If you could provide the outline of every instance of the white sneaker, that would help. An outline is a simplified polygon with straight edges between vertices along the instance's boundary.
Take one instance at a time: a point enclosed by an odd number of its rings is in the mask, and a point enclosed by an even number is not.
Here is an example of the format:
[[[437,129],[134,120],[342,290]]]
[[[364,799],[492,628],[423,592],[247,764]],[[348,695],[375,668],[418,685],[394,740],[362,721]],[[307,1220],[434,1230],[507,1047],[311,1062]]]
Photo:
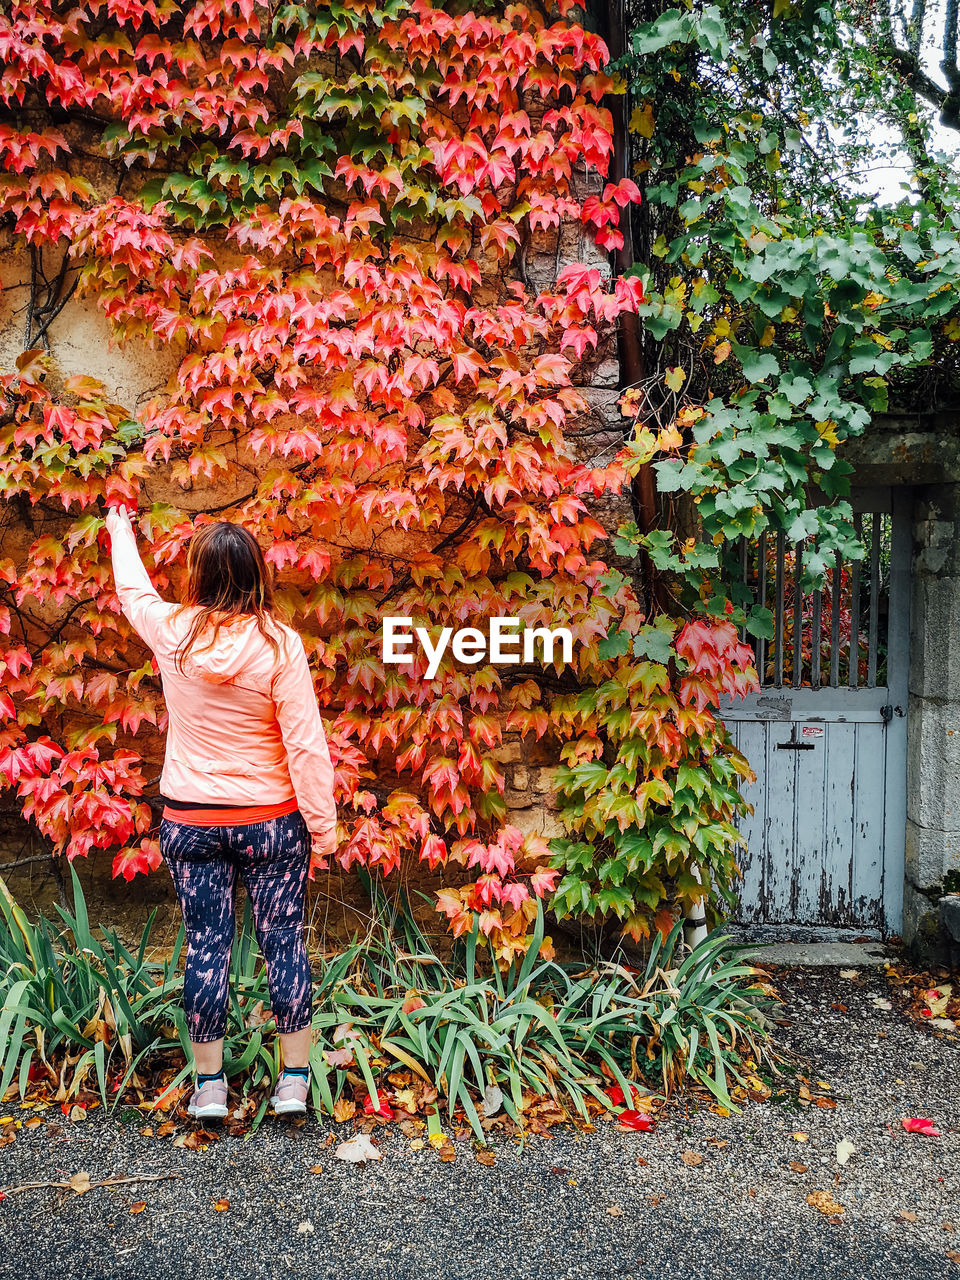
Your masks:
[[[195,1088],[187,1108],[188,1114],[200,1119],[224,1118],[228,1115],[227,1098],[227,1085],[225,1077],[221,1076],[219,1078],[207,1081],[202,1085]]]
[[[284,1071],[280,1075],[276,1089],[270,1100],[276,1114],[290,1114],[305,1113],[309,1086],[309,1077],[298,1074],[290,1074]]]

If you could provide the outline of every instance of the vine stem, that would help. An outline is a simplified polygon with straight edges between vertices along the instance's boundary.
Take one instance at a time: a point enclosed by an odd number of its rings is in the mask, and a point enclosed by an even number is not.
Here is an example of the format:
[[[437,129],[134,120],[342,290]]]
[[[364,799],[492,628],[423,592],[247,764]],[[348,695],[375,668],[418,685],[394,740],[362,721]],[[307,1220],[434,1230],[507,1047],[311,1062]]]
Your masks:
[[[182,1179],[183,1175],[178,1173],[168,1173],[164,1174],[149,1174],[112,1178],[92,1183],[82,1191],[77,1191],[76,1194],[81,1195],[90,1191],[110,1186],[177,1179]],[[12,1187],[0,1188],[0,1198],[5,1198],[10,1195],[33,1189],[58,1188],[69,1190],[76,1190],[69,1181],[54,1180],[22,1184]]]

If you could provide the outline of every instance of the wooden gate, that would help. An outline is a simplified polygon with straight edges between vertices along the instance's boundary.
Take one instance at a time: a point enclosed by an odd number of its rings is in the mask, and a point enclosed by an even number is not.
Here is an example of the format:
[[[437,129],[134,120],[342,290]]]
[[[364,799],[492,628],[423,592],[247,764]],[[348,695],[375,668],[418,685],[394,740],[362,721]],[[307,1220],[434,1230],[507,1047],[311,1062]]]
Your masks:
[[[803,932],[811,928],[848,928],[872,936],[898,932],[901,927],[906,806],[906,728],[909,622],[910,527],[908,490],[892,488],[854,491],[851,498],[858,535],[870,551],[866,561],[844,563],[838,555],[822,590],[803,594],[798,583],[804,544],[786,545],[782,533],[739,547],[744,580],[757,601],[774,612],[774,637],[770,642],[743,635],[754,648],[762,690],[744,700],[724,700],[721,711],[734,739],[758,777],[741,792],[755,810],[737,823],[744,839],[738,920],[743,926],[779,926],[778,932]]]

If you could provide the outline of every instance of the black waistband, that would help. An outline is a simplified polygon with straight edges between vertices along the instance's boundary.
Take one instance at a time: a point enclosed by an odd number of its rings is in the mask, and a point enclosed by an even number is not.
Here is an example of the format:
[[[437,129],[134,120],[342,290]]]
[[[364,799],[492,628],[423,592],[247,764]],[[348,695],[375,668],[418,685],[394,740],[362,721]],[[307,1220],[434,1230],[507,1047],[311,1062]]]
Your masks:
[[[253,802],[229,803],[213,800],[201,802],[193,802],[170,799],[161,795],[160,799],[166,807],[178,810],[189,810],[214,808],[219,809],[239,809],[255,807]]]

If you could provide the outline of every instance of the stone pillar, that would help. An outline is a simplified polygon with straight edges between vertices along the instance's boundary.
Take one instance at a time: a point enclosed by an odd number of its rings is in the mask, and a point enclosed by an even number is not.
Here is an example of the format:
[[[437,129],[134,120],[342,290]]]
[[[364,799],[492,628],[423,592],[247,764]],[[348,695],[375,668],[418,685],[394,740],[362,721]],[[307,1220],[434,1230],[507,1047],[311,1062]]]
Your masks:
[[[926,484],[917,489],[913,523],[914,555],[912,582],[908,717],[907,802],[904,902],[904,939],[924,952],[942,952],[938,905],[945,888],[959,889],[960,865],[960,482]]]

